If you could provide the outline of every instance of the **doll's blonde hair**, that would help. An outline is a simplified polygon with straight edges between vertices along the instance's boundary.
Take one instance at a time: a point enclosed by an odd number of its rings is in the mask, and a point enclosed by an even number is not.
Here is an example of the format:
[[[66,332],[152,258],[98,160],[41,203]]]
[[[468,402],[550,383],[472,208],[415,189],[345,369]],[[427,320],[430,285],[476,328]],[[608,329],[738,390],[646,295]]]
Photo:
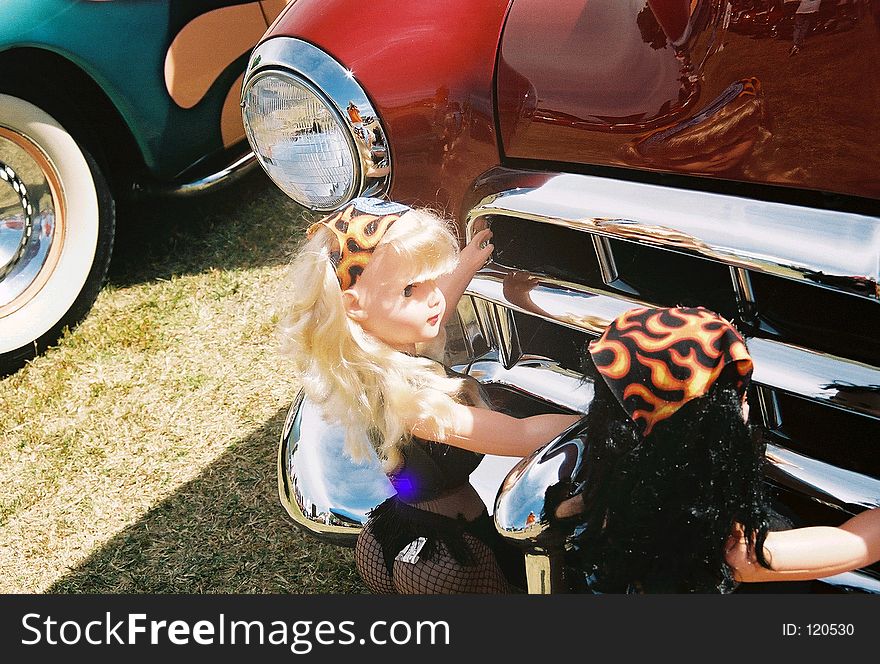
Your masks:
[[[305,242],[292,263],[279,324],[281,352],[292,360],[306,397],[321,408],[326,418],[343,426],[347,451],[356,462],[365,459],[370,451],[366,439],[371,441],[387,469],[393,469],[400,461],[399,447],[412,437],[406,423],[421,422],[440,437],[450,428],[455,403],[474,398],[462,379],[449,377],[438,363],[424,357],[411,356],[394,349],[365,330],[346,315],[339,283],[329,255],[336,243],[330,230],[321,229]],[[402,215],[386,232],[376,247],[388,245],[396,254],[396,260],[410,267],[413,283],[434,279],[453,270],[458,262],[458,241],[447,223],[434,213],[424,210],[411,210]]]

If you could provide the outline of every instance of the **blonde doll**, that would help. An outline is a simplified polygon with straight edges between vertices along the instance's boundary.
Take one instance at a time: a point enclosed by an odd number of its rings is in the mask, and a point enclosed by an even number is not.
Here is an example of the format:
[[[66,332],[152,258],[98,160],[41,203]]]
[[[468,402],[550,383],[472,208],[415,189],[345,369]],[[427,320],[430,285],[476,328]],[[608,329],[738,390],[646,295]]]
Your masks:
[[[360,198],[308,228],[307,241],[292,265],[292,295],[280,326],[284,353],[293,359],[295,371],[308,398],[345,429],[347,451],[357,462],[370,451],[359,447],[367,430],[398,494],[373,510],[355,548],[357,568],[370,590],[379,593],[507,592],[522,572],[522,559],[504,549],[481,499],[467,480],[485,453],[524,457],[578,420],[580,416],[555,414],[516,418],[488,409],[475,380],[455,374],[437,361],[442,351],[442,328],[470,280],[492,253],[490,230],[481,231],[459,254],[458,241],[446,223],[433,213],[375,199]]]

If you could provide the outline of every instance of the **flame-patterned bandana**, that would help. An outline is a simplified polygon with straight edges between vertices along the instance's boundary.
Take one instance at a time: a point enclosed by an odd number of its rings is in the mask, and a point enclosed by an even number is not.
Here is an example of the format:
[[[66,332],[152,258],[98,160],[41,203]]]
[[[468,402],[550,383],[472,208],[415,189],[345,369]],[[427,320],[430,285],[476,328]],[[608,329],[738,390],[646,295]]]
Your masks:
[[[351,288],[365,268],[375,248],[389,227],[403,214],[412,209],[406,205],[373,198],[364,197],[354,199],[345,206],[311,225],[306,232],[310,238],[319,227],[324,226],[331,230],[335,236],[339,247],[330,254],[342,291]]]
[[[708,310],[700,308],[637,308],[622,314],[609,325],[600,338],[590,343],[589,352],[598,370],[613,393],[644,436],[648,436],[656,424],[670,417],[689,401],[707,394],[726,366],[734,362],[738,377],[736,388],[744,395],[751,378],[753,364],[743,338],[727,320]]]

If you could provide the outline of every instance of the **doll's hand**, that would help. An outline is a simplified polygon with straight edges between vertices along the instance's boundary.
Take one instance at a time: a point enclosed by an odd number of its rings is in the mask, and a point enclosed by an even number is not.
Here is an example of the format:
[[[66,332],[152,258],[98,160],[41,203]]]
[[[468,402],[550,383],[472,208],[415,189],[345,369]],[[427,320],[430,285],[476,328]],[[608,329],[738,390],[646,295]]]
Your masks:
[[[725,548],[725,560],[727,564],[733,571],[735,579],[739,581],[750,581],[758,563],[754,549],[749,546],[741,524],[737,523],[727,541]]]
[[[493,233],[488,229],[483,229],[475,234],[471,241],[461,250],[458,264],[452,272],[437,279],[437,283],[445,298],[448,305],[442,323],[446,322],[451,314],[456,310],[455,306],[474,276],[488,261],[495,247],[490,242]]]
[[[463,249],[460,254],[459,268],[468,276],[468,280],[474,275],[489,261],[495,245],[491,244],[492,232],[489,228],[479,231]]]

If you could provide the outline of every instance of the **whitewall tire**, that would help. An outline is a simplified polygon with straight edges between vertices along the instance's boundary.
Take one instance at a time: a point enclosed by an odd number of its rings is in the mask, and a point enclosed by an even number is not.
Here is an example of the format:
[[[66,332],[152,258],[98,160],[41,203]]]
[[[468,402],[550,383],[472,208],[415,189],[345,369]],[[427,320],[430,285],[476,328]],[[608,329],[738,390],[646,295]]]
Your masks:
[[[58,339],[64,328],[76,325],[90,309],[104,281],[109,264],[115,228],[114,203],[107,184],[95,160],[59,122],[36,105],[18,97],[0,94],[0,375],[13,372]]]

